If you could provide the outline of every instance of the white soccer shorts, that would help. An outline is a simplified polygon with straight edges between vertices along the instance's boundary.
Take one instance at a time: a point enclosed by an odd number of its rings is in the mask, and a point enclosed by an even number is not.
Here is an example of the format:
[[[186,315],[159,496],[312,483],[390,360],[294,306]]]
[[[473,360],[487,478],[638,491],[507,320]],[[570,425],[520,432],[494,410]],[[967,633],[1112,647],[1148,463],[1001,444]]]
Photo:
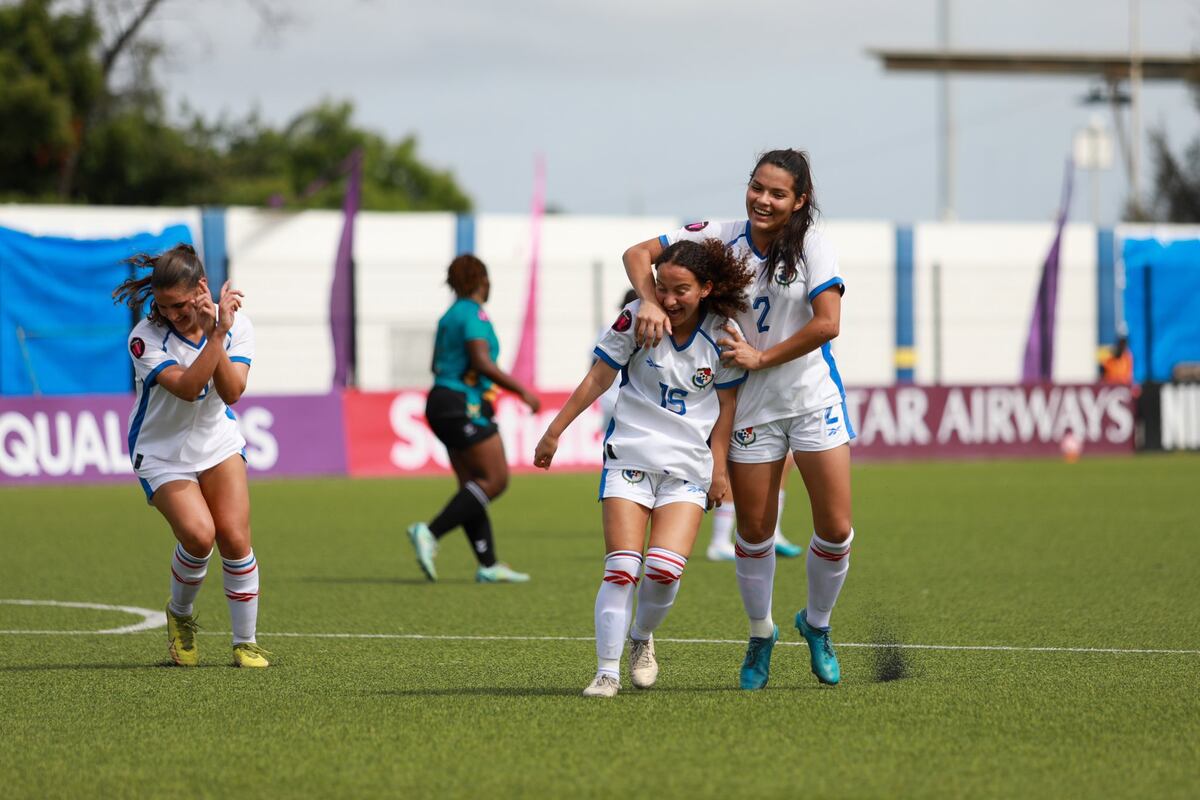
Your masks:
[[[769,463],[784,459],[791,451],[817,452],[831,449],[847,443],[856,436],[849,420],[846,405],[842,402],[822,410],[733,431],[728,458],[736,463]]]
[[[700,486],[680,478],[662,473],[628,469],[604,469],[601,476],[599,499],[614,497],[630,500],[644,507],[652,509],[678,502],[692,503],[705,510],[707,506],[707,492]]]

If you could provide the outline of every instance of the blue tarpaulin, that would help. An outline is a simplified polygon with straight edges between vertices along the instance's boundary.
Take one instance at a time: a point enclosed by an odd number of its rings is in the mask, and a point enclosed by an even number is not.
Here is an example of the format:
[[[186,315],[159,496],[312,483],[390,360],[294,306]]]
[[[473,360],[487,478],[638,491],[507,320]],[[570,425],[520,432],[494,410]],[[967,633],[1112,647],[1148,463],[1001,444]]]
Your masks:
[[[1125,270],[1124,313],[1128,331],[1128,344],[1133,357],[1135,382],[1171,380],[1174,365],[1185,362],[1200,362],[1200,240],[1182,240],[1164,243],[1154,239],[1126,239],[1122,245]]]
[[[181,242],[193,242],[187,225],[169,226],[159,234],[145,233],[122,239],[92,240],[34,236],[0,226],[0,395],[63,394],[126,392],[132,390],[132,373],[125,342],[135,319],[129,308],[113,304],[111,293],[132,271],[123,261],[136,253],[159,253]]]

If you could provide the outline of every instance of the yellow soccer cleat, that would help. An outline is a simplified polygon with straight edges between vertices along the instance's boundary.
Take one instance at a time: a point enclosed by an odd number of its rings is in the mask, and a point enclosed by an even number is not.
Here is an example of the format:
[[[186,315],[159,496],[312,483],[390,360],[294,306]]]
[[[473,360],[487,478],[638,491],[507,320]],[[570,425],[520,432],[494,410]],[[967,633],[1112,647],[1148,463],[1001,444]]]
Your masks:
[[[253,642],[239,643],[233,647],[233,656],[234,666],[249,668],[264,668],[270,665],[268,658],[272,654]]]
[[[169,647],[169,654],[175,665],[191,667],[197,666],[199,661],[198,650],[195,639],[198,623],[195,615],[178,615],[172,612],[169,601],[166,607],[167,628]]]

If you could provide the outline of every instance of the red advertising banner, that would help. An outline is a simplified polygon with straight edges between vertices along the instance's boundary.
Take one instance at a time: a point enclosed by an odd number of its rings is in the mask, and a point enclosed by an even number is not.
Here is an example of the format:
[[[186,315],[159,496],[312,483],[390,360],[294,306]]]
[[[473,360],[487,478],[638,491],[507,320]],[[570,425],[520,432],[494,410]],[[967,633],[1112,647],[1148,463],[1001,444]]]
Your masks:
[[[847,408],[858,437],[853,444],[855,458],[876,459],[1022,457],[1057,456],[1066,448],[1078,447],[1082,453],[1125,454],[1134,450],[1134,401],[1130,387],[1118,385],[1019,385],[1011,386],[912,386],[847,389]]]
[[[402,390],[397,392],[376,393],[348,391],[343,395],[348,470],[351,475],[372,476],[443,473],[449,470],[449,461],[445,449],[429,428],[424,417],[426,390]],[[534,449],[542,433],[570,395],[566,392],[542,392],[542,410],[535,416],[519,399],[503,393],[497,401],[495,417],[511,469],[515,472],[535,472],[532,462]],[[601,462],[602,433],[600,412],[594,407],[583,412],[561,438],[553,470],[598,470]]]

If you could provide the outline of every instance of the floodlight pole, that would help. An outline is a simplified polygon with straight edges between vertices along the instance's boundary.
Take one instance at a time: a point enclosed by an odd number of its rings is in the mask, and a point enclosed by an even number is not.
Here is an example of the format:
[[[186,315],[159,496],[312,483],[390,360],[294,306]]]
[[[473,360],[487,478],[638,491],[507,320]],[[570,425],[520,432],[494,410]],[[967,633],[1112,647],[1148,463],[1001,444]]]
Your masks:
[[[956,217],[955,204],[955,194],[956,172],[952,96],[949,71],[941,70],[939,74],[939,107],[941,127],[940,179],[941,177],[939,217],[945,222],[953,221]],[[949,52],[951,17],[950,0],[938,0],[938,43],[943,53]]]
[[[1141,115],[1140,100],[1142,77],[1142,62],[1140,50],[1140,0],[1130,0],[1130,90],[1131,106],[1130,161],[1131,201],[1135,214],[1140,218],[1142,214],[1140,173],[1141,167]]]

